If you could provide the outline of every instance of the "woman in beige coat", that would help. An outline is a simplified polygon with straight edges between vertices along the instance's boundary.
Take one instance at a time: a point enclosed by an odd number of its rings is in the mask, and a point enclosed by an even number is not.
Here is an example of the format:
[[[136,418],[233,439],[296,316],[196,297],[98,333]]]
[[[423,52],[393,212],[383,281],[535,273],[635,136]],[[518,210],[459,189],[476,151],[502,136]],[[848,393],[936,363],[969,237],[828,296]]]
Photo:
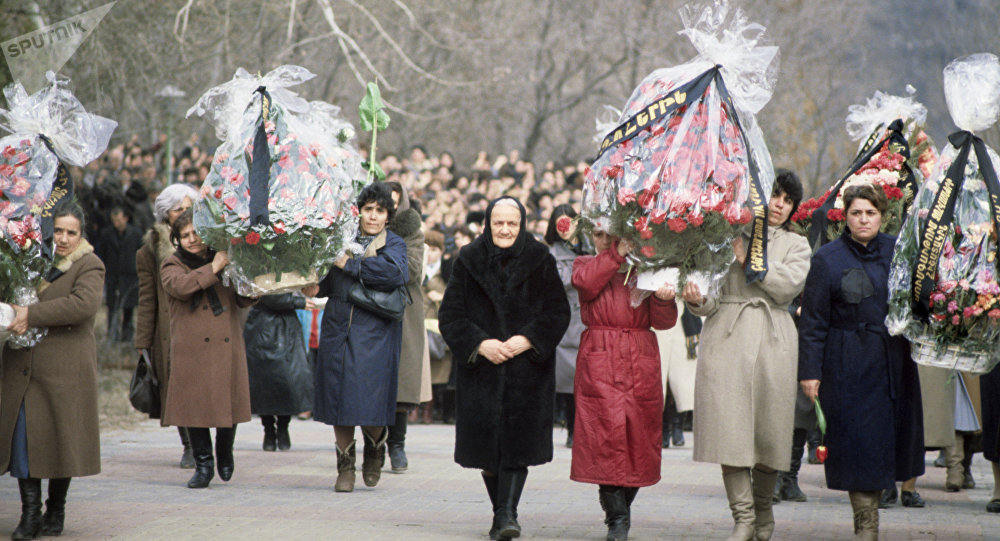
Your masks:
[[[85,225],[84,214],[76,202],[65,202],[54,208],[54,263],[39,289],[39,303],[23,307],[15,306],[16,316],[9,331],[21,335],[30,327],[47,327],[48,333],[36,347],[25,349],[4,348],[2,390],[0,398],[0,459],[3,469],[18,479],[23,513],[11,539],[30,539],[43,535],[59,535],[63,529],[66,495],[72,477],[100,474],[100,457],[96,349],[94,318],[101,305],[105,268],[82,235]],[[41,513],[41,478],[49,479],[45,515]]]
[[[811,253],[806,239],[784,228],[801,199],[803,187],[791,172],[778,174],[768,208],[767,274],[762,281],[747,285],[743,265],[745,259],[744,238],[738,238],[734,243],[736,258],[723,282],[718,296],[704,297],[693,282],[685,285],[684,298],[692,314],[707,317],[702,331],[695,386],[694,429],[694,460],[722,464],[723,478],[735,524],[730,540],[769,539],[775,527],[771,505],[777,470],[786,469],[791,459],[792,432],[797,375],[797,331],[786,307],[803,289],[809,266]]]
[[[206,488],[213,477],[217,458],[219,477],[224,481],[230,480],[234,469],[233,444],[237,424],[251,419],[248,371],[243,336],[243,308],[253,303],[251,299],[239,296],[232,289],[221,284],[218,275],[229,262],[226,252],[215,253],[202,243],[191,222],[191,212],[186,212],[176,219],[171,230],[171,240],[179,249],[164,261],[160,271],[164,288],[169,300],[171,338],[170,379],[163,418],[168,425],[187,427],[196,463],[195,473],[187,484],[188,488]],[[215,457],[213,457],[210,427],[216,427]]]
[[[161,419],[161,426],[168,426],[162,417],[169,385],[170,326],[169,305],[160,277],[160,267],[165,259],[174,253],[175,248],[170,241],[170,227],[177,218],[192,206],[199,197],[198,191],[186,184],[178,183],[166,187],[156,198],[154,204],[155,223],[145,236],[143,245],[136,254],[136,266],[139,279],[139,296],[136,320],[135,348],[141,352],[145,349],[149,351],[155,373],[160,385],[160,415],[153,417]],[[194,468],[194,461],[186,428],[177,427],[184,450],[179,467],[187,469]]]

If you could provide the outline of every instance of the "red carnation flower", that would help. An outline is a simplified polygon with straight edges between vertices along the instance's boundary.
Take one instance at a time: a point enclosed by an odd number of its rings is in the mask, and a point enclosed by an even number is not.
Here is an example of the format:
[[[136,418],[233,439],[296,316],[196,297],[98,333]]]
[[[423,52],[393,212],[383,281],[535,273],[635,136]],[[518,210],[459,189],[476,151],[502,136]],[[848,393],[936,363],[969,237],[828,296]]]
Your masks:
[[[572,219],[567,215],[563,215],[557,219],[556,224],[556,228],[559,233],[565,234],[569,232],[571,228],[572,223]]]
[[[623,206],[627,205],[628,203],[636,200],[636,195],[634,191],[628,188],[622,188],[619,189],[617,197],[619,204]]]
[[[241,243],[242,241],[242,237],[234,237],[230,239],[231,246],[232,245],[237,245]]]
[[[702,225],[704,219],[703,215],[699,213],[689,212],[687,216],[687,221],[693,226],[697,227]]]
[[[257,245],[260,240],[260,235],[254,231],[250,231],[245,235],[245,239],[248,245]]]
[[[642,255],[648,258],[653,258],[656,254],[655,249],[651,246],[647,245],[642,247],[640,251],[641,251]]]
[[[654,224],[661,224],[665,221],[667,214],[666,210],[660,209],[655,209],[650,212],[649,221]]]
[[[637,201],[640,207],[645,208],[650,208],[655,201],[656,191],[649,189],[643,191],[639,196]]]
[[[225,205],[230,211],[234,210],[237,203],[237,199],[233,196],[228,197],[223,200]]]
[[[828,220],[837,222],[842,221],[845,219],[844,213],[842,209],[833,208],[827,211],[827,216]]]
[[[214,196],[216,199],[220,199],[222,195],[222,189],[220,188],[215,191]]]
[[[681,218],[672,218],[667,220],[667,224],[670,230],[674,232],[679,233],[685,230],[687,226],[687,222],[686,222]]]
[[[276,234],[282,234],[286,233],[286,229],[284,224],[282,221],[278,221],[273,224],[273,230],[274,230]]]

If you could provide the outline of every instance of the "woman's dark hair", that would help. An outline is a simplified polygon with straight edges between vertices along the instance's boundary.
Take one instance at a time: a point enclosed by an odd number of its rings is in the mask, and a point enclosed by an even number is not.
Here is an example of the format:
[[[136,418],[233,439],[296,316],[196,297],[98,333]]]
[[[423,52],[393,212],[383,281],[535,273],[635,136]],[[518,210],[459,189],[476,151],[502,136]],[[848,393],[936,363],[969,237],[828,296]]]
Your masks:
[[[863,199],[867,200],[878,210],[880,214],[884,214],[888,206],[888,201],[884,191],[870,184],[852,185],[844,190],[842,197],[844,213],[846,214],[856,199]]]
[[[381,182],[375,182],[364,188],[358,197],[356,204],[359,210],[369,203],[373,201],[388,211],[387,223],[392,221],[396,212],[392,197],[392,189],[387,183]]]
[[[171,227],[170,236],[170,241],[176,248],[180,248],[180,239],[181,231],[187,226],[193,224],[193,212],[189,209],[176,218],[176,219]]]
[[[792,199],[793,203],[791,211],[785,221],[782,225],[786,225],[790,222],[791,218],[796,212],[799,205],[803,197],[803,188],[800,180],[795,173],[787,169],[779,168],[775,170],[776,175],[773,190],[773,195],[787,195]]]
[[[80,223],[80,232],[82,237],[86,229],[86,223],[85,214],[75,196],[62,200],[53,207],[52,214],[53,221],[58,218],[66,216],[71,216],[77,219]]]
[[[576,218],[577,214],[571,205],[567,204],[561,204],[554,208],[549,219],[548,225],[544,239],[547,244],[551,246],[556,242],[562,240],[557,231],[557,222],[560,217],[564,216],[568,216],[572,219]]]

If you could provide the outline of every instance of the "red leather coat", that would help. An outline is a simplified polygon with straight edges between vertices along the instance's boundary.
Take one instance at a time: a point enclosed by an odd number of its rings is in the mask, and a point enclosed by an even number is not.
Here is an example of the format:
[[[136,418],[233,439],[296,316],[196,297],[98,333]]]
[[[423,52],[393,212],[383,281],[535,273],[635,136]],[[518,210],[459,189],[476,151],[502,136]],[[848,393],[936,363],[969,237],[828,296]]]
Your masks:
[[[576,421],[572,454],[571,479],[581,482],[635,487],[650,486],[660,481],[663,396],[659,352],[656,338],[650,328],[667,329],[675,324],[678,310],[674,301],[661,301],[651,295],[635,310],[630,305],[629,289],[624,284],[625,274],[617,272],[624,260],[613,247],[598,255],[580,257],[574,262],[572,282],[579,293],[582,321],[587,328],[582,334],[575,379]]]

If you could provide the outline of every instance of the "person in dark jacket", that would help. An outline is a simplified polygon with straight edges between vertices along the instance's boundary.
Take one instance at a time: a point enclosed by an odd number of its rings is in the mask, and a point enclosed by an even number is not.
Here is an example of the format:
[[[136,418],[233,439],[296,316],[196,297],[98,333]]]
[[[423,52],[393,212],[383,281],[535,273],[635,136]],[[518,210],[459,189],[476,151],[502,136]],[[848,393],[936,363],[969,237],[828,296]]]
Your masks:
[[[108,308],[107,320],[108,324],[108,339],[112,341],[132,342],[134,334],[134,309],[138,303],[139,281],[136,265],[136,254],[143,244],[143,234],[137,227],[131,224],[128,215],[122,207],[114,206],[110,212],[111,226],[106,227],[101,231],[97,254],[105,265],[105,303]]]
[[[387,429],[395,420],[398,373],[402,332],[402,322],[388,319],[354,305],[346,299],[352,285],[360,281],[368,288],[388,292],[405,285],[409,277],[405,241],[386,227],[395,214],[390,188],[383,183],[374,183],[363,190],[357,200],[361,220],[356,241],[366,249],[360,257],[342,256],[319,285],[302,289],[305,296],[329,298],[323,315],[319,352],[315,373],[314,420],[335,426],[338,470],[335,492],[352,492],[355,484],[355,427],[361,426],[365,443],[362,471],[365,484],[371,488],[377,485],[385,461]]]
[[[631,243],[611,236],[596,226],[593,237],[599,255],[578,257],[572,266],[572,283],[579,295],[582,322],[586,326],[579,347],[575,379],[576,413],[580,420],[579,435],[575,442],[570,477],[575,481],[599,485],[599,500],[604,510],[608,541],[626,541],[630,525],[630,507],[640,487],[650,486],[660,481],[663,396],[659,349],[656,336],[650,328],[662,330],[674,327],[677,319],[674,286],[667,284],[633,309],[625,271],[625,258],[632,249]]]
[[[299,295],[287,293],[263,296],[251,310],[244,328],[250,392],[251,412],[260,416],[264,430],[263,451],[288,450],[291,446],[288,428],[291,416],[312,409],[314,388],[312,369],[306,357],[305,342],[296,313],[296,309],[312,309],[312,303]]]
[[[813,257],[803,296],[799,346],[799,380],[806,397],[820,400],[827,422],[825,441],[829,453],[824,465],[828,488],[848,491],[854,512],[855,535],[860,539],[878,539],[878,507],[880,491],[924,473],[924,454],[921,401],[916,365],[910,358],[909,343],[902,337],[890,336],[884,322],[888,309],[888,274],[895,238],[879,232],[887,201],[883,192],[869,185],[849,186],[842,195],[848,225],[841,237],[819,249]]]
[[[551,461],[553,455],[552,424],[555,396],[555,350],[569,324],[570,308],[554,260],[545,245],[535,240],[526,229],[525,208],[515,199],[507,196],[494,200],[488,208],[485,233],[460,251],[439,310],[439,327],[457,366],[457,404],[455,461],[463,467],[480,469],[495,512],[489,536],[495,539],[518,537],[521,529],[517,521],[517,507],[527,474],[527,467]]]

